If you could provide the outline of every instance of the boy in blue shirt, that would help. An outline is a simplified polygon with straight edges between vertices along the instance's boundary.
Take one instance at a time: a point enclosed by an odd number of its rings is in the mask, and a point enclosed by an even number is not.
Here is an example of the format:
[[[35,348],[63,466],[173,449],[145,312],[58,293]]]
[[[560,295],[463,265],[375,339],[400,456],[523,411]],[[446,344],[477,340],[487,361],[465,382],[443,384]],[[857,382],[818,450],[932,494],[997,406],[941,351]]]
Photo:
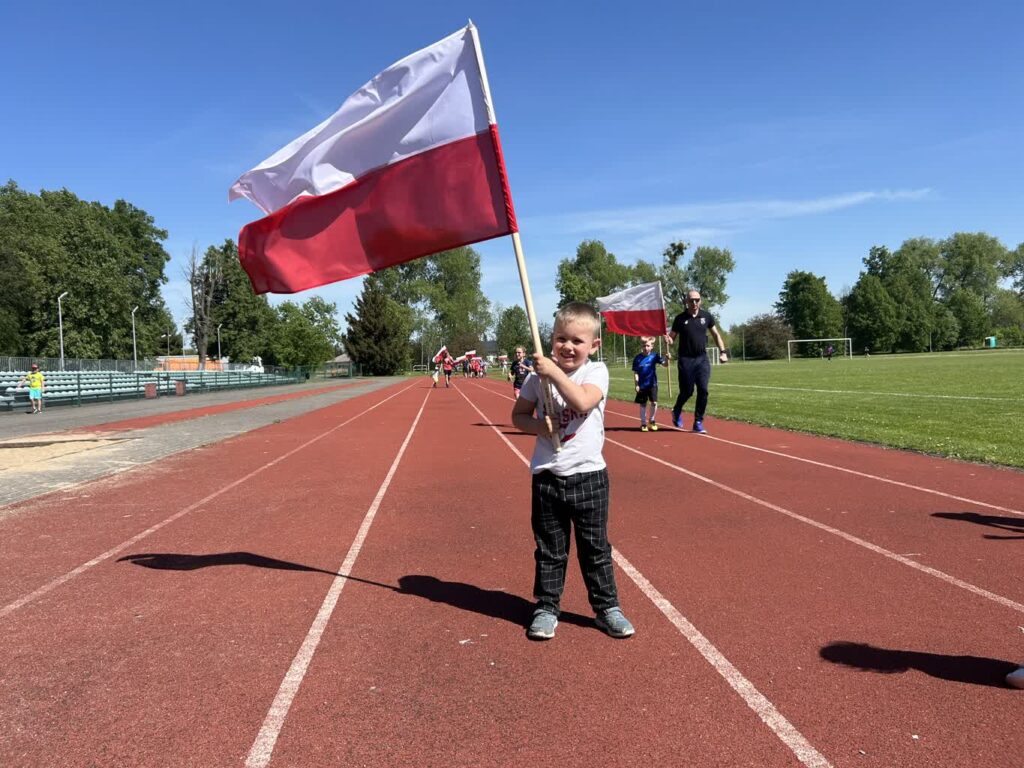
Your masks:
[[[643,351],[635,356],[632,367],[636,392],[635,403],[639,404],[641,431],[659,431],[656,421],[658,393],[657,365],[667,366],[670,360],[653,351],[654,343],[654,337],[642,337]],[[649,405],[650,412],[649,419],[647,414]]]

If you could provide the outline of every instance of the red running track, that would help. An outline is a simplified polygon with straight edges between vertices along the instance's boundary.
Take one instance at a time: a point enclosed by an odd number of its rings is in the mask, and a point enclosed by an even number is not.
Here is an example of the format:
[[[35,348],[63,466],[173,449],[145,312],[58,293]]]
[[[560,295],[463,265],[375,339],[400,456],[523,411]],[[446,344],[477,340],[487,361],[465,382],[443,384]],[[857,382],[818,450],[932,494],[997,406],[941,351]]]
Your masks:
[[[0,765],[509,765],[1018,765],[1024,742],[1019,728],[1020,694],[998,685],[1022,652],[1018,540],[1024,535],[1013,511],[1024,497],[1024,476],[1014,473],[715,421],[710,438],[670,431],[639,434],[627,403],[609,404],[607,455],[613,485],[612,540],[617,550],[619,591],[638,636],[615,642],[594,629],[577,569],[571,568],[558,637],[548,644],[526,642],[521,625],[529,614],[532,567],[528,470],[490,424],[528,457],[534,440],[509,428],[508,387],[470,381],[434,391],[418,380],[299,416],[122,476],[21,505],[0,523]],[[287,711],[268,714],[318,620],[321,633],[287,695]],[[16,602],[113,549],[118,551],[17,608]],[[757,447],[900,481],[901,486],[761,451]],[[325,619],[325,600],[333,590],[338,601]],[[349,554],[348,579],[333,577]]]

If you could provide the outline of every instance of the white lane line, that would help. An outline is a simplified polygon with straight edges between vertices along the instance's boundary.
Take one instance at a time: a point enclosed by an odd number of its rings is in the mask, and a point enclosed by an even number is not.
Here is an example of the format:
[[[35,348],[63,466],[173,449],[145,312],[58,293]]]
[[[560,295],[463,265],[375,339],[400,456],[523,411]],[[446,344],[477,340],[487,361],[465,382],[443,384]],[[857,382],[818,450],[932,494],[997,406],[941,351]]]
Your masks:
[[[776,735],[793,753],[802,764],[811,768],[832,768],[830,762],[810,744],[807,740],[745,676],[630,563],[617,549],[613,548],[613,557],[616,563],[675,627],[736,692],[748,706]],[[460,388],[459,392],[480,416],[519,458],[529,467],[529,461],[507,438]]]
[[[365,540],[378,510],[421,417],[431,390],[429,388],[420,408],[390,468],[369,508],[342,564],[308,632],[282,682],[246,760],[245,768],[262,768],[269,763],[279,735],[291,705],[303,679]]]
[[[712,386],[721,387],[731,387],[767,390],[835,394],[895,397],[959,400],[974,401],[993,401],[1021,403],[1021,398],[1015,397],[965,396],[960,396],[937,394],[897,392],[882,392],[855,390],[856,391],[760,385],[715,382]]]
[[[109,559],[148,536],[200,507],[212,500],[244,483],[258,474],[322,439],[414,386],[411,384],[352,417],[223,487],[156,524],[35,590],[0,609],[0,620],[17,610],[69,581],[92,567]]]
[[[941,497],[947,499],[966,503],[1024,517],[1024,511],[1019,510],[949,493],[848,468],[731,440],[704,433],[702,437],[735,446],[832,470],[841,472],[871,480]],[[629,414],[605,409],[610,413],[627,418],[634,418]],[[667,428],[674,431],[683,431],[671,426]]]
[[[876,553],[919,571],[935,577],[947,583],[1015,610],[1024,614],[1024,605],[997,594],[976,586],[936,569],[929,567],[850,534],[761,499],[636,449],[615,440],[606,438],[608,442],[626,450],[748,501],[812,526]]]

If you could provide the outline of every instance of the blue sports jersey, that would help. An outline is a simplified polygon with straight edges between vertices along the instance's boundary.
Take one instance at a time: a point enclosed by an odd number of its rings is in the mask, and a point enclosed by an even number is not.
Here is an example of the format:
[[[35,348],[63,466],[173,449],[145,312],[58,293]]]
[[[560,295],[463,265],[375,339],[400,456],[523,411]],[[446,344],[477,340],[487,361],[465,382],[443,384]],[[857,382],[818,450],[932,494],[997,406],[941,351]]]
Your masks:
[[[661,355],[652,351],[649,355],[639,354],[634,358],[632,370],[638,375],[638,386],[642,389],[648,389],[657,385],[657,377],[656,366],[662,364],[664,360]]]

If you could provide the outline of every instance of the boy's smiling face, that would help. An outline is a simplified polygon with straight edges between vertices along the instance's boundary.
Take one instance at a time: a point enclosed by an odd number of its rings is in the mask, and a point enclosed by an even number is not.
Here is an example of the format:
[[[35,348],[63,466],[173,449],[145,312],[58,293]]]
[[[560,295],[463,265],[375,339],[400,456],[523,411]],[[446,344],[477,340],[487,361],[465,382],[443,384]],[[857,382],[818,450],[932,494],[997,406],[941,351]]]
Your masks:
[[[653,350],[654,345],[653,340],[648,338],[643,341],[643,346],[642,348],[645,355],[649,355]]]
[[[596,337],[595,331],[592,323],[585,320],[573,320],[556,324],[553,332],[552,345],[553,355],[556,363],[561,370],[567,373],[572,373],[586,363],[590,355],[597,351],[600,341]]]

